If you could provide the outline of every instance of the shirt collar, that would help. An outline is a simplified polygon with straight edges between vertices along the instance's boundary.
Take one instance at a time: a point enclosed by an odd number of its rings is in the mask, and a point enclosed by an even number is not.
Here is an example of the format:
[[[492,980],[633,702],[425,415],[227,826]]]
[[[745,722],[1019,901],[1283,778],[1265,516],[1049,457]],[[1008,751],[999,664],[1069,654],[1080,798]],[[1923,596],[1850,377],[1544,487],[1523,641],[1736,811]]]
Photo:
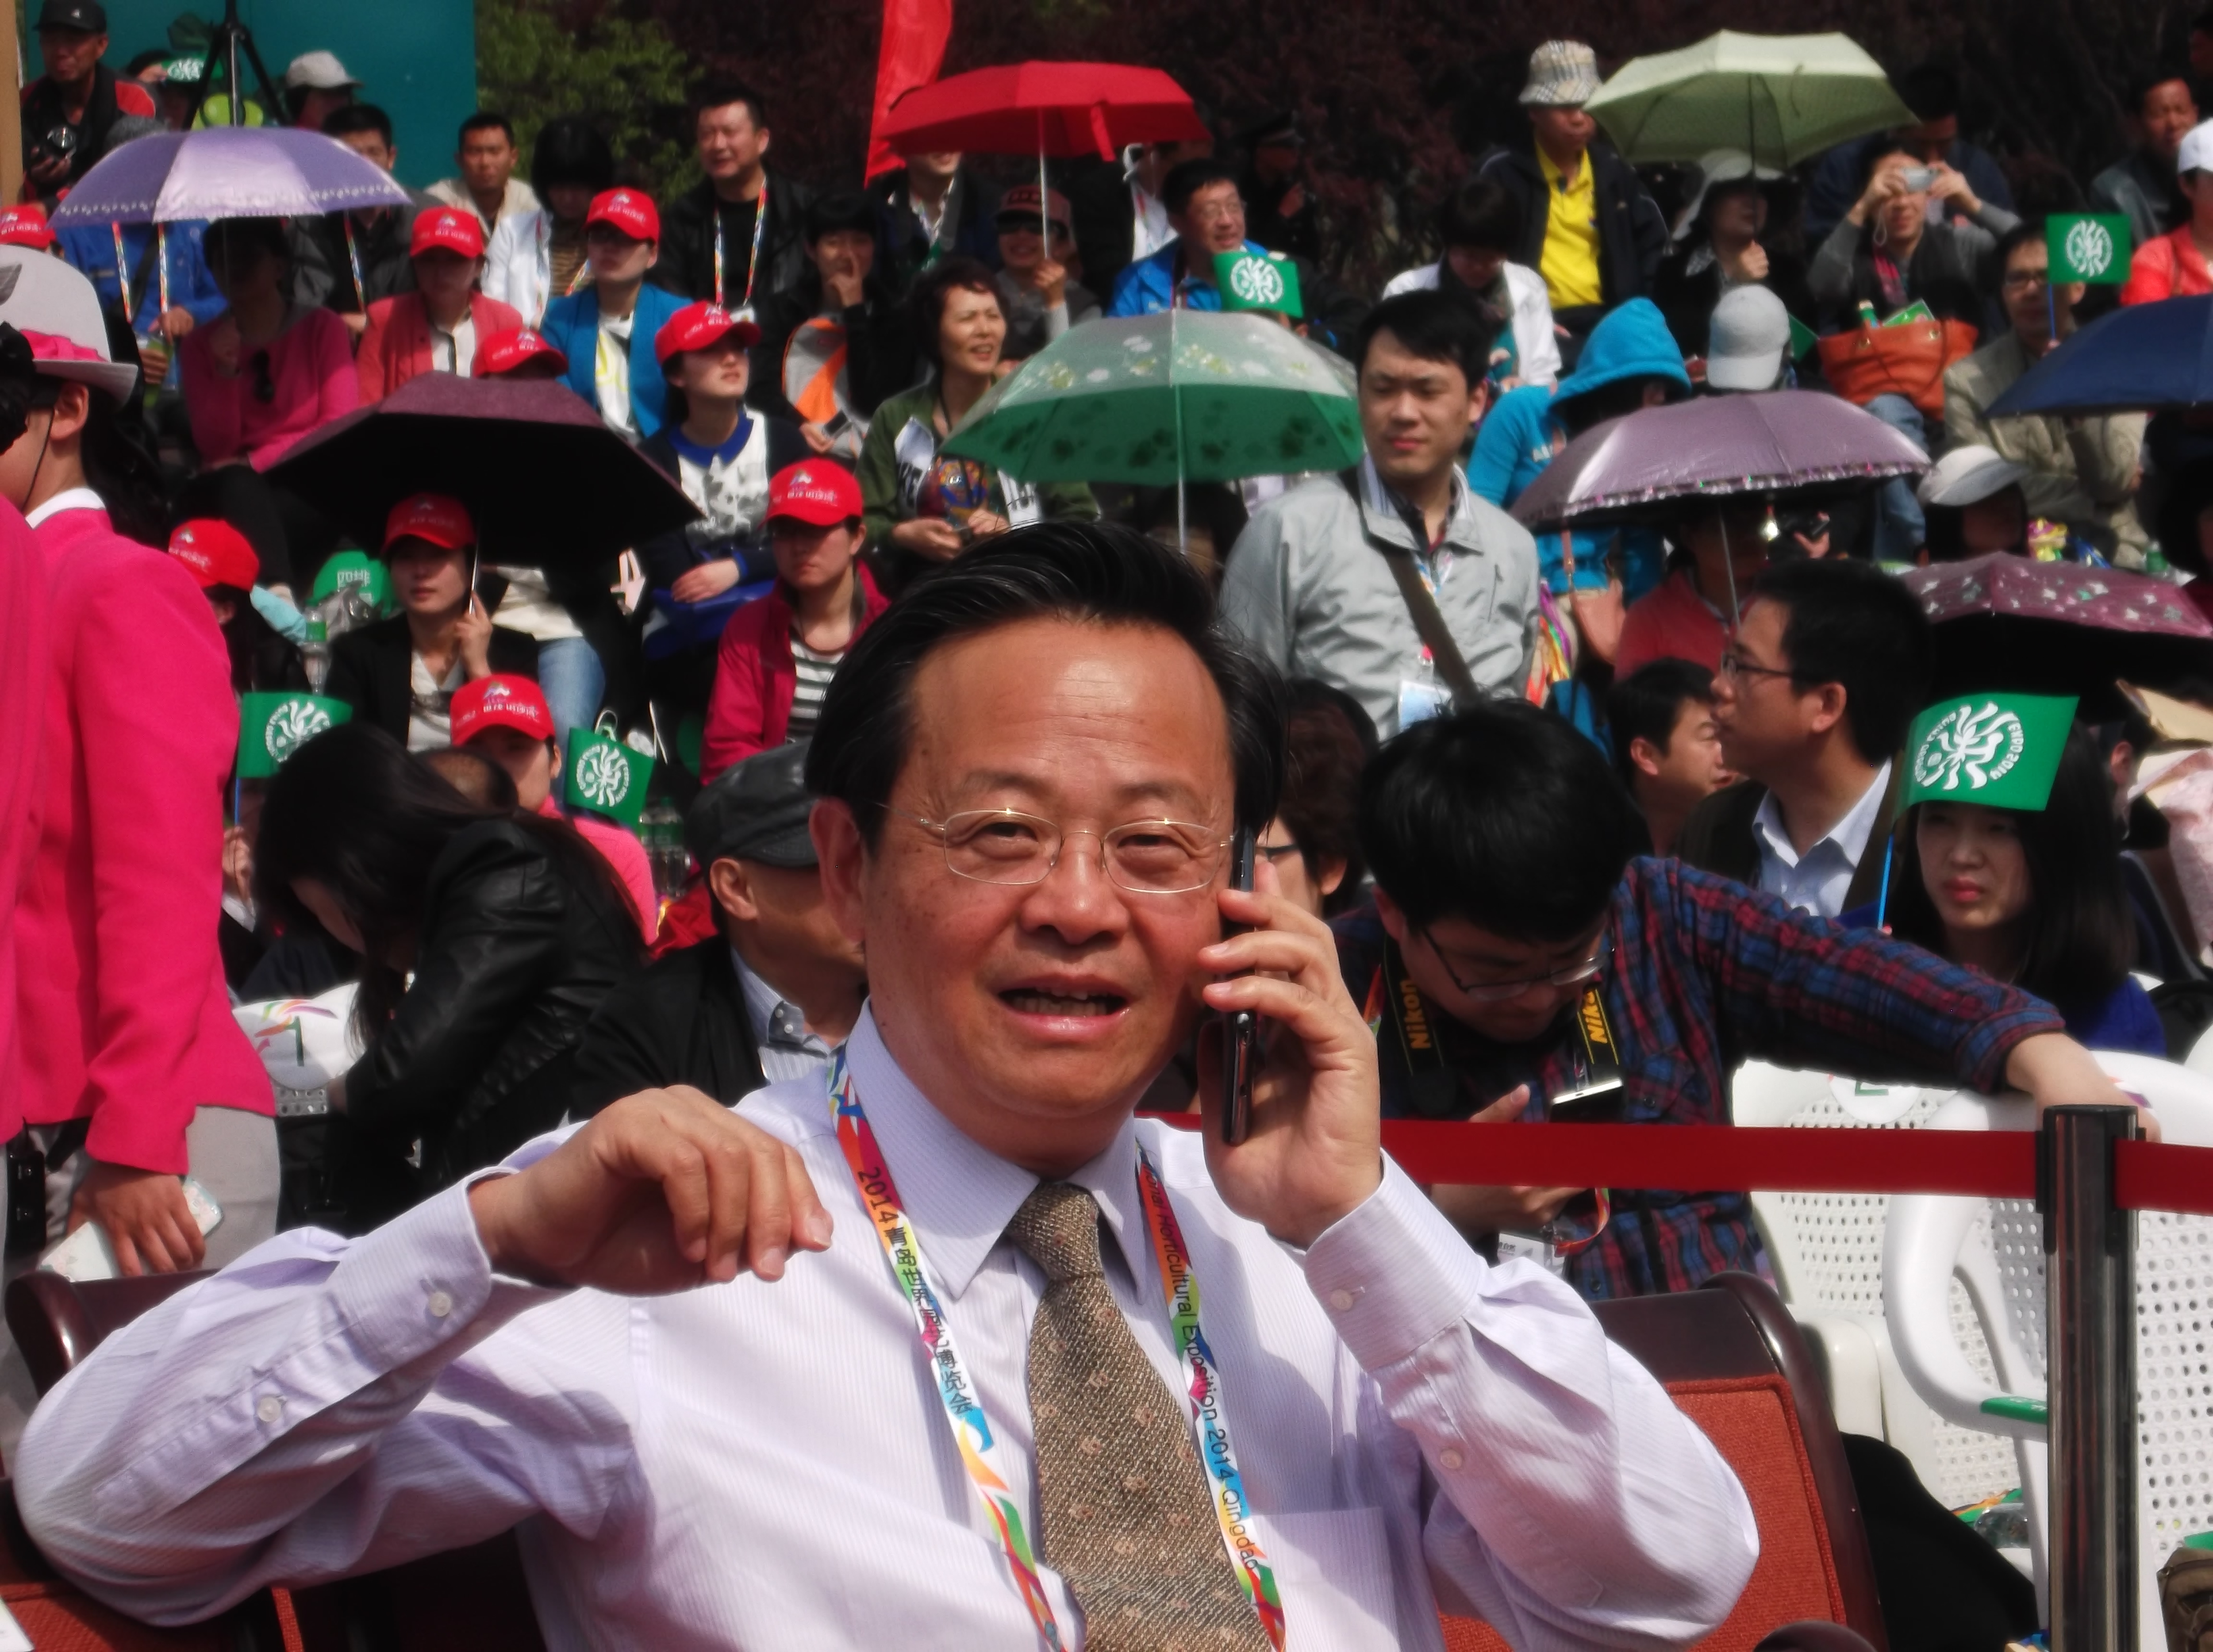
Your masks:
[[[881,1147],[904,1207],[919,1237],[932,1278],[948,1297],[958,1300],[999,1242],[1009,1223],[1041,1178],[991,1153],[954,1125],[908,1079],[881,1040],[870,1006],[865,1008],[846,1045],[847,1062],[870,1125]],[[1151,1277],[1136,1190],[1137,1146],[1133,1122],[1125,1118],[1107,1149],[1065,1179],[1093,1193],[1132,1275],[1142,1285]]]
[[[747,965],[735,946],[729,949],[732,963],[740,983],[756,1043],[826,1055],[830,1047],[820,1036],[807,1030],[803,1010],[786,999]]]
[[[88,487],[74,487],[58,493],[26,515],[26,523],[34,530],[51,518],[65,511],[82,509],[105,510],[105,503],[95,491]]]
[[[1786,865],[1793,866],[1819,850],[1825,843],[1835,845],[1855,868],[1862,859],[1890,780],[1891,763],[1887,760],[1880,767],[1869,788],[1848,812],[1801,856],[1794,849],[1773,790],[1770,789],[1763,799],[1754,820],[1755,828],[1765,838],[1770,850]]]
[[[1415,550],[1426,553],[1430,548],[1425,541],[1413,541],[1410,521],[1413,510],[1382,482],[1370,454],[1363,452],[1359,469],[1359,483],[1363,508],[1370,517],[1397,525],[1406,533]],[[1472,491],[1460,466],[1451,466],[1452,501],[1442,542],[1448,545],[1458,543],[1472,547],[1477,543],[1472,529],[1472,514],[1468,503]]]

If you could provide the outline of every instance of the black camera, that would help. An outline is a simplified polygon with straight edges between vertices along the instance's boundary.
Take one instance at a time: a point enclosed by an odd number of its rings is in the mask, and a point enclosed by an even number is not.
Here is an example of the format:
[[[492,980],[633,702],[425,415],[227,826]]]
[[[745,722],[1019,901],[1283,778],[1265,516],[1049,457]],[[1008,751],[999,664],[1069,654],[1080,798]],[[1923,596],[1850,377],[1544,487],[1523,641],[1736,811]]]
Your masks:
[[[68,125],[57,124],[42,134],[26,133],[24,164],[29,168],[41,168],[57,160],[66,163],[74,157],[79,144],[78,133]]]

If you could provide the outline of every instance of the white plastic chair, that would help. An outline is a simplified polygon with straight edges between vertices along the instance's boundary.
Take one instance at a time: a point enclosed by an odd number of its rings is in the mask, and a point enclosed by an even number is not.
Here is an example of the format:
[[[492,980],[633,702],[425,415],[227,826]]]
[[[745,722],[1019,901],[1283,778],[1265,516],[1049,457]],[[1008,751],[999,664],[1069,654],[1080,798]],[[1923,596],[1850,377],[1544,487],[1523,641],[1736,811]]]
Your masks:
[[[2213,1028],[2197,1038],[2185,1059],[2184,1064],[2192,1071],[2213,1076]]]
[[[1948,1507],[1964,1507],[2021,1484],[2010,1442],[1955,1425],[1932,1411],[1907,1382],[1892,1348],[1883,1297],[1881,1263],[1889,1198],[1882,1194],[1759,1192],[1750,1198],[1779,1290],[1823,1368],[1838,1429],[1884,1439],[1908,1458],[1923,1484]],[[1869,1093],[1850,1080],[1750,1062],[1739,1070],[1732,1083],[1732,1119],[1741,1126],[1919,1129],[1950,1093],[1896,1088]]]
[[[2045,1398],[2045,1284],[2041,1222],[2029,1202],[1915,1195],[1893,1199],[1884,1249],[1883,1281],[1893,1348],[1904,1376],[1934,1411],[1954,1425],[2011,1439],[2018,1454],[2039,1601],[2048,1603],[2046,1432],[2042,1422],[2005,1413],[2006,1399]],[[2136,1455],[2140,1631],[2143,1652],[2164,1652],[2155,1572],[2182,1537],[2213,1527],[2213,1218],[2145,1211],[2137,1217],[2136,1280],[2138,1443]],[[2099,1052],[2096,1058],[2111,1076],[2151,1105],[2168,1143],[2213,1147],[2213,1078],[2148,1057]],[[1960,1095],[1947,1100],[1931,1121],[1931,1128],[2025,1131],[2034,1128],[2034,1109],[2026,1100]],[[1961,1283],[1989,1360],[1980,1367],[1964,1352],[1952,1306]]]

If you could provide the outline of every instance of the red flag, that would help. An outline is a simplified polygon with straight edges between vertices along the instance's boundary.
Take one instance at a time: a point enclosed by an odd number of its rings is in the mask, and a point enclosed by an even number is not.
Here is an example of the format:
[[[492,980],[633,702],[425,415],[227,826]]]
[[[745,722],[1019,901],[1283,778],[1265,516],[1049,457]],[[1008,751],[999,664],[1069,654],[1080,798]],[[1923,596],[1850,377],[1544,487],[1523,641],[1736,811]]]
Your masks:
[[[900,94],[936,80],[952,27],[953,0],[886,0],[866,176],[869,180],[902,167],[905,160],[875,134],[881,131],[888,110]]]

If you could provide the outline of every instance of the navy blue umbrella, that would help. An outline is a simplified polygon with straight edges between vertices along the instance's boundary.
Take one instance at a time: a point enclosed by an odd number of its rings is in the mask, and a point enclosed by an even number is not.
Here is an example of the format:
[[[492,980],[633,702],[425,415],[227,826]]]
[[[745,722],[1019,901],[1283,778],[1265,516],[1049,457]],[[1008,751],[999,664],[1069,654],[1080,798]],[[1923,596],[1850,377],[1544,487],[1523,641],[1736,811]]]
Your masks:
[[[2016,381],[1988,410],[1991,418],[2033,414],[2076,415],[2187,409],[2213,405],[2213,296],[2170,299],[2121,308],[2083,327]]]

